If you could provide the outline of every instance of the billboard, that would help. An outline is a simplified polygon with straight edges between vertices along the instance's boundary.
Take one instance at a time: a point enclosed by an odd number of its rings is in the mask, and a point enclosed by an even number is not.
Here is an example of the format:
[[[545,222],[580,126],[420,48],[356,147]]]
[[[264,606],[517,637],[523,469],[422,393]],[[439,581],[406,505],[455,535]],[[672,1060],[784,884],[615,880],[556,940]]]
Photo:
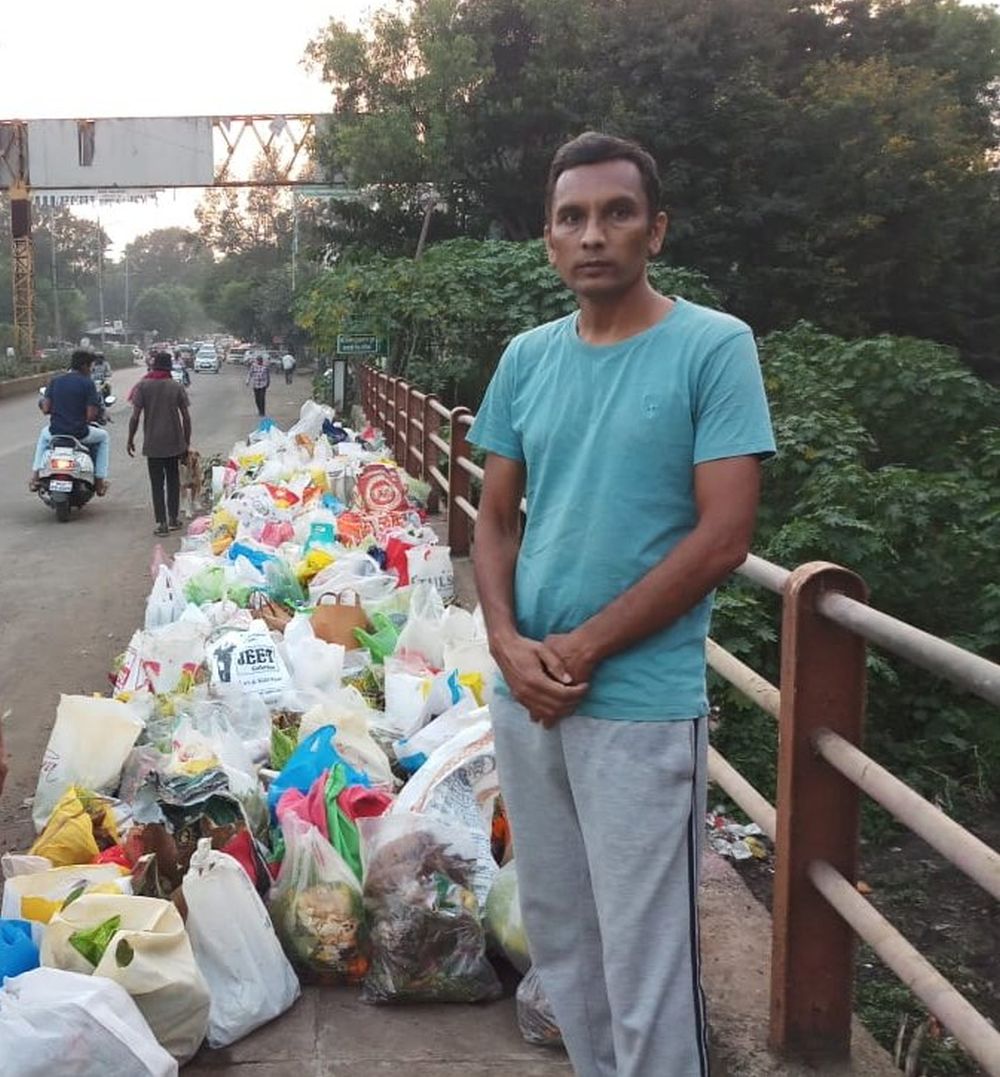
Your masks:
[[[35,190],[53,189],[60,190],[130,187],[148,188],[210,186],[214,180],[213,149],[213,122],[211,117],[162,117],[152,118],[58,119],[27,121],[29,184]]]

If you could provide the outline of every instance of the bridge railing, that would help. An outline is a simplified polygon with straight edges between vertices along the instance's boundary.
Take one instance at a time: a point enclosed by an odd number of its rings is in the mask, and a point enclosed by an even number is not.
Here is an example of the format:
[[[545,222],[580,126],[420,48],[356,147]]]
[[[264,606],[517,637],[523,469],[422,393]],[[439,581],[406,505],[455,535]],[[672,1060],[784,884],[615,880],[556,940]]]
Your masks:
[[[849,1055],[856,939],[863,939],[990,1075],[1000,1075],[1000,1033],[856,890],[861,794],[868,795],[994,897],[1000,901],[1000,855],[861,751],[866,691],[866,648],[871,643],[1000,707],[1000,666],[868,606],[865,581],[840,566],[816,561],[789,570],[751,555],[737,573],[782,597],[780,686],[776,686],[709,639],[707,655],[710,666],[779,723],[777,805],[772,806],[715,748],[709,748],[709,775],[776,844],[770,999],[770,1041],[774,1050],[816,1063]],[[369,367],[362,372],[362,400],[368,418],[383,429],[398,462],[428,483],[447,509],[449,543],[455,555],[468,554],[476,512],[471,482],[484,474],[471,459],[466,435],[474,417],[466,407],[447,409],[435,397]]]

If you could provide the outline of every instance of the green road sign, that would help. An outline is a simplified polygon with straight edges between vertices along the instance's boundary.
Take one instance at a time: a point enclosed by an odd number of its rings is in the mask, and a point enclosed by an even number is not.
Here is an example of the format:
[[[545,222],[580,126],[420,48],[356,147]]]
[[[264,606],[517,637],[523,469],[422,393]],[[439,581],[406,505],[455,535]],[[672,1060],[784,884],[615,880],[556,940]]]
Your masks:
[[[336,354],[340,355],[359,356],[369,355],[374,356],[387,354],[386,340],[374,334],[351,333],[337,335]]]

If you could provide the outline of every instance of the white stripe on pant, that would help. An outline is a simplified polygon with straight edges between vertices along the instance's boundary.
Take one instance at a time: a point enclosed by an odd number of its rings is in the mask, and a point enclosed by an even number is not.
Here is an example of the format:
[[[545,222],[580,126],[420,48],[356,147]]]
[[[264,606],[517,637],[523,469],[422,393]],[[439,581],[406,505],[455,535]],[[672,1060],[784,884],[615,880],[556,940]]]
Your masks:
[[[525,709],[500,695],[491,704],[503,794],[513,832],[522,912],[533,959],[563,1035],[577,1077],[707,1077],[707,1033],[698,948],[697,885],[706,792],[707,736],[705,719],[653,722],[620,721],[571,716],[548,730],[530,720]]]

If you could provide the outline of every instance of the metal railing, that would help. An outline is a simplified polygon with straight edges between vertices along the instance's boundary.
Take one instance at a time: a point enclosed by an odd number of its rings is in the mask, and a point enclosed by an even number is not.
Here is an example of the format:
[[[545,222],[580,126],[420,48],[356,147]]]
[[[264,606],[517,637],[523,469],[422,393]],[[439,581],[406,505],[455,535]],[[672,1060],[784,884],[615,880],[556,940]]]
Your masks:
[[[861,794],[867,794],[995,898],[1000,899],[1000,855],[861,751],[866,689],[866,647],[870,643],[946,679],[989,702],[1000,705],[1000,666],[868,606],[866,584],[856,574],[836,565],[815,561],[791,571],[751,555],[738,571],[744,578],[782,597],[780,687],[775,686],[709,639],[707,653],[709,666],[779,722],[777,805],[773,806],[712,747],[709,751],[709,775],[775,843],[769,1042],[775,1050],[815,1063],[849,1056],[856,938],[864,940],[991,1076],[1000,1077],[1000,1033],[856,890]],[[446,409],[435,397],[367,367],[362,374],[362,399],[367,416],[384,430],[398,462],[431,484],[433,496],[446,500],[449,544],[454,555],[468,554],[475,513],[470,480],[484,474],[470,459],[466,433],[474,418],[467,408]],[[441,436],[447,422],[451,437]]]

